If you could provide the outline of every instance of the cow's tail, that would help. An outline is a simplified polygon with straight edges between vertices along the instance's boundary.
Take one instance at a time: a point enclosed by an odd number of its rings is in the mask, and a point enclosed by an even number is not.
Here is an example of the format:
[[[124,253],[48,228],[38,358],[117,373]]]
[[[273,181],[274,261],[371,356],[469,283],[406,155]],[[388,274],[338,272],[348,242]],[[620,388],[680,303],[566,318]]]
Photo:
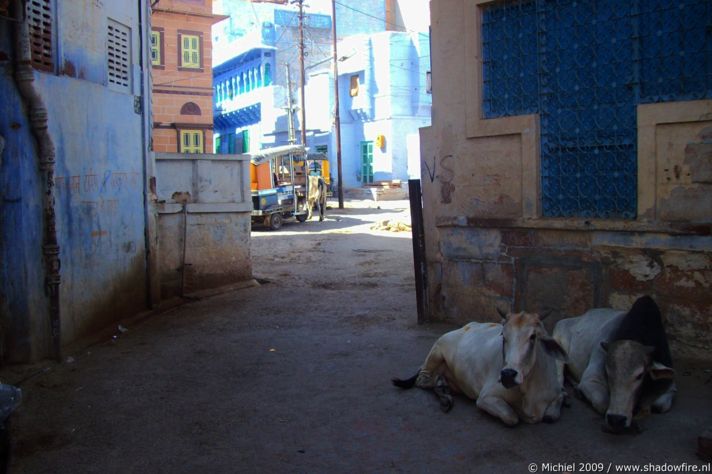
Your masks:
[[[416,381],[419,375],[420,371],[418,371],[415,375],[410,378],[406,379],[402,379],[394,378],[392,380],[393,385],[400,388],[405,389],[409,389],[415,386]]]

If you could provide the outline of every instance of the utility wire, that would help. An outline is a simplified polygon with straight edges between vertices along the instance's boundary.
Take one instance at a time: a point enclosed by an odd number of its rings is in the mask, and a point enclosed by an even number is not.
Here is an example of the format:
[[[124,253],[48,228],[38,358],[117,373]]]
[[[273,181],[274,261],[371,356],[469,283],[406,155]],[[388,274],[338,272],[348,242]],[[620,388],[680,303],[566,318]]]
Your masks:
[[[420,32],[406,28],[404,25],[400,25],[396,23],[391,22],[385,19],[371,14],[357,9],[347,5],[336,0],[335,3],[345,8],[364,15],[377,20],[382,21],[387,24],[400,28],[402,28],[407,31],[412,33],[416,33],[420,35],[425,37],[429,37],[429,35],[425,33]]]

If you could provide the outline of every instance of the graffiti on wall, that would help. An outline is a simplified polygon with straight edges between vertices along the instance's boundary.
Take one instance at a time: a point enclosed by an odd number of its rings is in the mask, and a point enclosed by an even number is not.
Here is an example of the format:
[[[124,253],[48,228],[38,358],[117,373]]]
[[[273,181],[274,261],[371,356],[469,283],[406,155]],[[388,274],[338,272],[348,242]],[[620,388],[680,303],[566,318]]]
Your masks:
[[[141,172],[131,172],[107,170],[101,175],[94,173],[91,168],[86,174],[82,175],[63,176],[55,177],[55,182],[56,188],[59,193],[67,193],[72,198],[89,194],[103,194],[109,192],[120,192],[125,188],[137,188],[140,183]]]
[[[431,183],[434,183],[437,179],[440,184],[441,203],[448,204],[452,202],[452,195],[455,190],[455,186],[453,182],[455,174],[450,165],[451,160],[455,158],[452,154],[448,154],[439,159],[441,171],[442,172],[438,173],[438,159],[434,156],[431,163],[423,161],[425,168]]]
[[[107,218],[111,221],[120,214],[121,202],[126,195],[141,190],[141,173],[117,170],[105,170],[101,172],[96,172],[90,168],[85,174],[55,177],[55,182],[58,199],[65,199],[76,208],[89,225],[87,231],[92,240],[111,238],[111,226],[101,225],[101,217]]]

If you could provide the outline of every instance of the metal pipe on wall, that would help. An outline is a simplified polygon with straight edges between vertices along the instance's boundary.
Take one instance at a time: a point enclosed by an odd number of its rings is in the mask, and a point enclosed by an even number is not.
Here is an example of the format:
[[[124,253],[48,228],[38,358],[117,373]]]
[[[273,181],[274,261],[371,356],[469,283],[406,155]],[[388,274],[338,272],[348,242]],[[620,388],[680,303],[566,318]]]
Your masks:
[[[42,250],[45,267],[45,288],[49,301],[49,316],[51,343],[51,352],[54,358],[61,361],[61,330],[59,286],[61,282],[60,269],[61,262],[59,256],[60,249],[57,238],[54,186],[55,147],[48,129],[48,111],[41,96],[34,86],[34,73],[31,60],[29,29],[24,6],[25,2],[21,0],[14,0],[13,4],[15,16],[21,20],[15,24],[14,31],[16,51],[15,64],[15,80],[21,96],[28,108],[28,117],[32,133],[37,142],[38,150],[39,166],[42,182],[43,226],[43,239]]]

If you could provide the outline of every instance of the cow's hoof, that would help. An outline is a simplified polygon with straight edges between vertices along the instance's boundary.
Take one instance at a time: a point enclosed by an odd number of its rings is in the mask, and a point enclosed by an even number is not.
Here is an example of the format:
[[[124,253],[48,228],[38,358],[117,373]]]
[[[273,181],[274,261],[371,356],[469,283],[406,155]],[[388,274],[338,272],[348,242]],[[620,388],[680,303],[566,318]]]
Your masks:
[[[451,399],[447,400],[441,400],[440,404],[440,408],[444,413],[448,413],[452,409],[454,405],[454,401]]]
[[[551,416],[549,415],[545,415],[542,420],[545,424],[546,423],[550,424],[556,422],[558,419],[558,417]]]
[[[502,422],[506,425],[510,427],[513,427],[519,424],[519,418],[515,417],[513,418],[501,418]]]

